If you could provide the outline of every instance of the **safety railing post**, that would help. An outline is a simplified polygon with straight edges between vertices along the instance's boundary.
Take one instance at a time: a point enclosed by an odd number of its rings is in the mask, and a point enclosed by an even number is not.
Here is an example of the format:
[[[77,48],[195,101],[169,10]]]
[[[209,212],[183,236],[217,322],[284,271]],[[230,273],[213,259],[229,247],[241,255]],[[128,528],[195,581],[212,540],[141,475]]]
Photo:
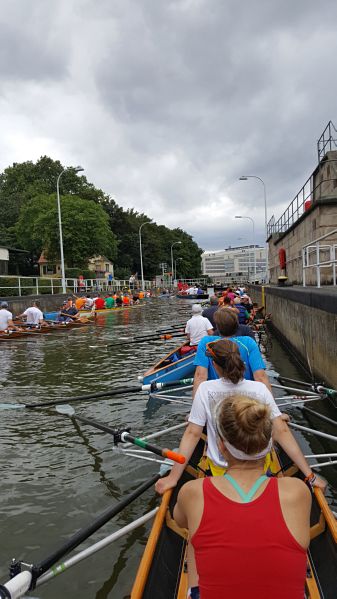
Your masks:
[[[21,296],[21,280],[19,276],[18,278],[18,292],[20,298]]]
[[[317,243],[316,246],[316,272],[317,286],[319,289],[320,285],[320,273],[319,254],[319,243]]]
[[[39,293],[38,276],[37,278],[36,276],[36,295],[40,294]]]
[[[306,287],[306,280],[305,263],[305,249],[302,249],[302,271],[303,287]]]

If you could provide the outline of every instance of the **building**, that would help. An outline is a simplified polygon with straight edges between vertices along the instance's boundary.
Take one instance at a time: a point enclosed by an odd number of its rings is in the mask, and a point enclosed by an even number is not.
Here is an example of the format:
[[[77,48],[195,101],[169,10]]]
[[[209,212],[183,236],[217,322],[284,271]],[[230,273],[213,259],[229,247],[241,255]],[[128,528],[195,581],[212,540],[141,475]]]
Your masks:
[[[213,251],[206,251],[201,255],[202,265],[202,273],[212,279],[213,283],[228,283],[252,281],[255,279],[254,267],[256,262],[256,280],[262,283],[266,278],[266,251],[264,247],[249,245],[236,247],[229,247],[223,250]]]
[[[0,275],[7,275],[8,273],[9,253],[8,247],[0,246]]]
[[[114,267],[112,262],[103,256],[96,256],[89,259],[87,269],[93,272],[93,278],[98,278],[100,279],[109,277],[109,274],[113,279],[114,271]],[[61,265],[60,261],[52,261],[48,260],[43,251],[38,261],[40,272],[40,276],[53,276],[61,278]],[[65,269],[67,269],[67,265],[65,265]]]
[[[112,262],[103,256],[96,256],[89,259],[88,265],[88,269],[95,273],[96,278],[104,278],[109,277],[110,274],[113,278],[114,272],[114,267]]]

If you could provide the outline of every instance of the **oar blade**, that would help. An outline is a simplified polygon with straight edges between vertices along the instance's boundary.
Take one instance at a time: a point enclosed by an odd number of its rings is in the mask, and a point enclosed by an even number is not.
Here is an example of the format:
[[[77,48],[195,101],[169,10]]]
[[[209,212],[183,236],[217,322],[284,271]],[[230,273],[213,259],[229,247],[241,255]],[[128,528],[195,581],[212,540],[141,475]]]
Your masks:
[[[60,405],[60,404],[55,406],[56,410],[59,414],[66,415],[71,417],[75,415],[75,411],[73,407],[68,404],[64,404]]]

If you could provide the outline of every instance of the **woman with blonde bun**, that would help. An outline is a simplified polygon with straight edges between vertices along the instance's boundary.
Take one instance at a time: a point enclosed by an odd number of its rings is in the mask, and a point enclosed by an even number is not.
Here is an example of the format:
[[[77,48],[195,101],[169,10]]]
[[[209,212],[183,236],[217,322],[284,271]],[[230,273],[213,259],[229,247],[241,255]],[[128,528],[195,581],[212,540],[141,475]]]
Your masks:
[[[179,526],[188,528],[194,550],[200,586],[192,588],[191,597],[206,599],[224,598],[233,599],[303,599],[306,573],[306,552],[310,538],[310,519],[311,497],[309,489],[301,480],[289,478],[267,478],[264,473],[264,460],[271,447],[272,422],[270,408],[265,404],[244,395],[237,394],[221,401],[215,406],[214,417],[219,449],[228,466],[225,476],[208,477],[186,483],[179,492],[174,512],[174,518]]]

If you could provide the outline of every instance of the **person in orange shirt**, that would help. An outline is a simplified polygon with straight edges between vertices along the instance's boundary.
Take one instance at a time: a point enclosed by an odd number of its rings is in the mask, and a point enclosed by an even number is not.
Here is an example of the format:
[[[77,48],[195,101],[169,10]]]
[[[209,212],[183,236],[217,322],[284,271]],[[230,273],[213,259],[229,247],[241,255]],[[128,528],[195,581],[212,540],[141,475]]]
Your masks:
[[[144,299],[144,293],[143,291],[139,291],[138,296],[138,298],[139,300]]]
[[[124,306],[128,306],[130,303],[130,299],[127,293],[126,292],[123,296],[123,304]]]
[[[79,297],[77,297],[75,301],[75,305],[78,311],[83,309],[86,302],[86,298],[81,296]]]

